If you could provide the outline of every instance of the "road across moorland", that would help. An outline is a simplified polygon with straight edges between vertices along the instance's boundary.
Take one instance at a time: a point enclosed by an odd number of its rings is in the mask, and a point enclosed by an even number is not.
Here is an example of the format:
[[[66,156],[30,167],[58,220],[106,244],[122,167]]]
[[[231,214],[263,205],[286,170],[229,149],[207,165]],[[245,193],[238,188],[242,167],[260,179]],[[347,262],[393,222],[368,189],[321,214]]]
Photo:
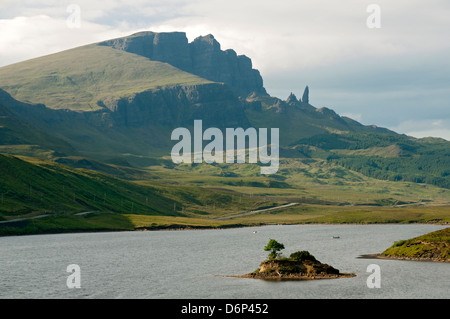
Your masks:
[[[267,211],[273,210],[280,209],[296,205],[299,203],[289,203],[279,206],[261,209],[243,213],[238,214],[229,216],[214,218],[214,220],[222,220],[231,219],[233,218],[245,216],[262,212]]]

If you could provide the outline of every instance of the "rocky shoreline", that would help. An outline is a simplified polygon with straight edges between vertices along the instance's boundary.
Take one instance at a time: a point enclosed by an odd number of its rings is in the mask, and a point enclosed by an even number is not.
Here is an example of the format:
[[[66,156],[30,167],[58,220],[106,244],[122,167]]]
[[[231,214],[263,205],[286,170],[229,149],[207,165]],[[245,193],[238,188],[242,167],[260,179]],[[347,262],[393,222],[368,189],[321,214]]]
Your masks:
[[[266,275],[251,273],[248,274],[233,276],[232,277],[246,278],[259,279],[273,281],[285,281],[292,280],[292,281],[296,280],[300,281],[305,280],[330,279],[345,278],[351,278],[357,276],[352,273],[341,273],[333,275],[332,274],[318,275],[310,275],[292,274],[270,275]]]
[[[416,261],[429,262],[442,262],[446,263],[450,262],[450,260],[449,259],[437,258],[414,257],[396,256],[388,256],[381,254],[366,254],[358,257],[358,258],[365,259],[377,259],[398,260]]]
[[[342,273],[337,269],[329,265],[320,262],[316,260],[294,260],[286,258],[280,259],[270,259],[261,263],[259,268],[254,272],[242,275],[234,276],[232,277],[249,278],[277,281],[290,280],[307,280],[326,279],[349,278],[357,276],[352,273]]]

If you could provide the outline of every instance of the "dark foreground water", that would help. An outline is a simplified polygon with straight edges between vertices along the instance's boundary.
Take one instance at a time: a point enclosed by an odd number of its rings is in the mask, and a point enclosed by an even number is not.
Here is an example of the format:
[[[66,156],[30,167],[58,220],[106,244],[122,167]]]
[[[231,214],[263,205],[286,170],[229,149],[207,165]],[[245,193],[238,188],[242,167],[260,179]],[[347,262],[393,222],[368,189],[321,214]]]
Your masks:
[[[361,255],[381,252],[398,240],[411,238],[446,227],[431,225],[301,225],[297,226],[272,226],[218,230],[90,233],[6,237],[0,238],[0,298],[237,298],[274,298],[278,299],[317,298],[448,298],[450,289],[450,263],[440,263],[356,258]],[[319,261],[329,264],[343,272],[353,272],[358,276],[351,278],[309,281],[273,282],[250,279],[226,277],[252,272],[268,255],[263,249],[271,237],[285,245],[285,255],[298,250],[309,250]],[[367,287],[367,279],[372,273],[366,270],[371,263],[380,266],[381,288],[371,288]],[[80,288],[68,288],[67,279],[70,274],[67,270],[69,264],[77,264],[80,268]],[[341,239],[332,239],[337,235]]]

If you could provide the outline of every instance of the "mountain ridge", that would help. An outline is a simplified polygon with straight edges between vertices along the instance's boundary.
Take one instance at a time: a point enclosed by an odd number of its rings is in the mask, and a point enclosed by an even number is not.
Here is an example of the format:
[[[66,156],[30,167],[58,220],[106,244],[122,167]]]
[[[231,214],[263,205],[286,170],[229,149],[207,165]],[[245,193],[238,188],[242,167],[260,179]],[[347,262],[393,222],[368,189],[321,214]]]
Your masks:
[[[133,34],[129,36],[105,41],[98,43],[98,45],[111,47],[120,50],[137,54],[146,57],[151,60],[165,62],[170,64],[182,70],[212,81],[225,83],[231,87],[237,94],[246,96],[254,92],[259,94],[268,95],[263,86],[263,80],[258,70],[252,68],[252,60],[244,55],[237,55],[235,51],[231,49],[223,51],[218,41],[210,34],[198,37],[189,43],[185,32],[166,32],[158,33],[147,31]]]

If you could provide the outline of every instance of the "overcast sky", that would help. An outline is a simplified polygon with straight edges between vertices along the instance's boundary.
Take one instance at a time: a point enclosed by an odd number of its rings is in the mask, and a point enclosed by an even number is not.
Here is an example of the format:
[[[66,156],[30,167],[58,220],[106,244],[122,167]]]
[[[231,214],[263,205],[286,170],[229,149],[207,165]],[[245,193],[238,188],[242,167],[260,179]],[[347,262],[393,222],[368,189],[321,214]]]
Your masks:
[[[310,86],[310,103],[317,107],[330,107],[340,114],[351,117],[365,124],[374,124],[416,137],[435,136],[450,139],[450,1],[446,0],[284,0],[276,1],[254,0],[230,0],[226,1],[204,0],[189,1],[185,0],[160,1],[128,0],[99,1],[91,0],[0,0],[0,66],[90,43],[125,35],[144,30],[157,31],[185,31],[190,41],[199,35],[213,34],[224,49],[232,48],[239,54],[245,54],[252,59],[254,67],[260,70],[268,93],[285,100],[291,91],[300,97],[306,84]],[[367,10],[373,3],[380,9],[380,20],[373,19],[375,11]],[[368,28],[368,22],[380,22],[380,28]],[[74,9],[79,8],[79,17]]]

